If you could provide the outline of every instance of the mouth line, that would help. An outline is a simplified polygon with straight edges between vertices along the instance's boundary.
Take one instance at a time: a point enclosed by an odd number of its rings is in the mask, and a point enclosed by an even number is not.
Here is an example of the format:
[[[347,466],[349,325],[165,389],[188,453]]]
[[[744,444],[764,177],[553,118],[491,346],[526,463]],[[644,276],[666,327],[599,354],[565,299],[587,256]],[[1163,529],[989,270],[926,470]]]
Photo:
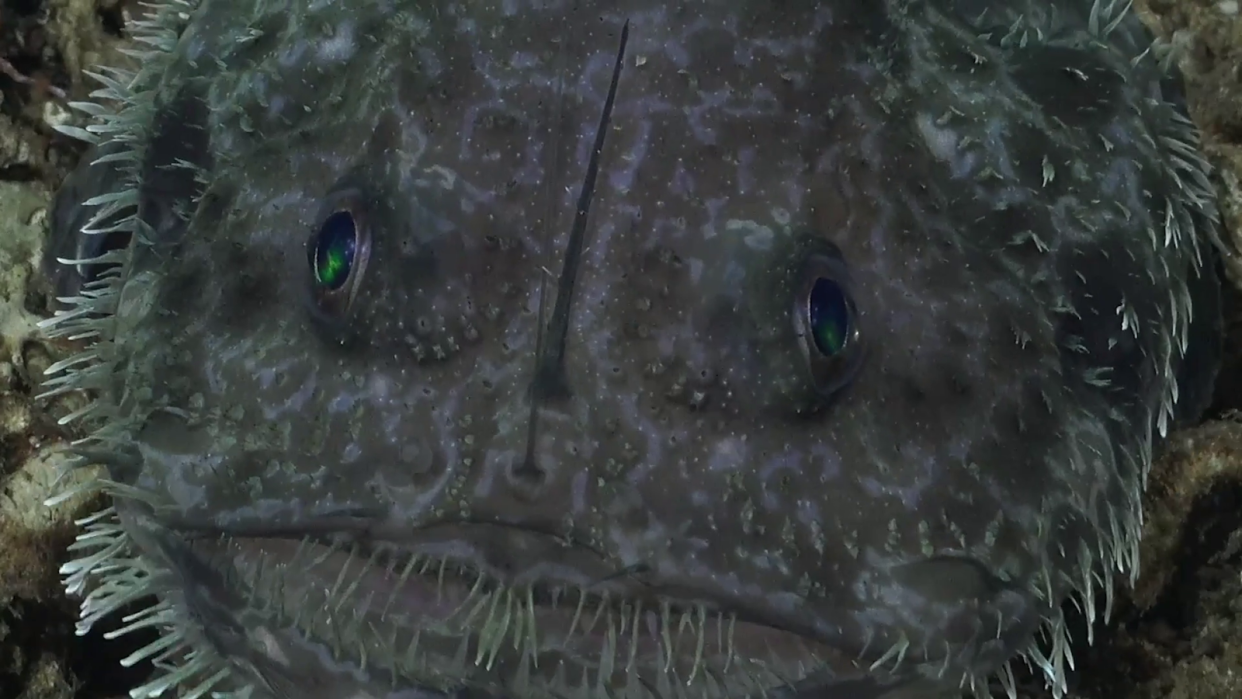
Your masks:
[[[273,524],[248,522],[238,525],[209,525],[176,518],[160,520],[169,530],[192,537],[225,537],[238,541],[281,540],[324,550],[353,549],[372,558],[364,562],[364,569],[375,570],[377,561],[386,560],[385,573],[436,579],[441,585],[446,574],[470,584],[481,576],[485,577],[483,591],[505,586],[529,588],[536,606],[558,607],[564,595],[575,590],[617,603],[621,601],[667,603],[672,614],[690,613],[701,607],[739,622],[763,626],[815,640],[815,633],[772,618],[766,614],[715,598],[711,594],[676,585],[652,583],[644,579],[655,573],[645,561],[621,566],[606,561],[606,555],[583,543],[544,530],[507,523],[463,520],[455,523],[434,523],[411,529],[407,526],[376,523],[378,518],[360,511],[348,511],[306,522]],[[465,547],[457,546],[462,532],[513,531],[526,541],[539,538],[561,552],[572,550],[579,554],[550,570],[534,568],[525,573],[511,559],[511,552],[498,553],[502,546],[482,547],[472,541]]]
[[[247,538],[229,534],[208,543],[205,538],[192,545],[214,568],[228,570],[246,608],[238,615],[268,629],[282,629],[331,650],[334,659],[367,672],[368,665],[387,672],[392,683],[401,679],[448,692],[465,686],[524,695],[539,685],[552,695],[604,688],[608,696],[665,697],[692,689],[704,697],[733,697],[793,686],[825,671],[857,670],[852,663],[840,663],[840,653],[810,636],[760,621],[756,616],[725,608],[706,597],[688,598],[621,577],[588,585],[542,577],[516,582],[512,576],[496,575],[467,557],[414,551],[390,541],[346,542],[320,536]]]

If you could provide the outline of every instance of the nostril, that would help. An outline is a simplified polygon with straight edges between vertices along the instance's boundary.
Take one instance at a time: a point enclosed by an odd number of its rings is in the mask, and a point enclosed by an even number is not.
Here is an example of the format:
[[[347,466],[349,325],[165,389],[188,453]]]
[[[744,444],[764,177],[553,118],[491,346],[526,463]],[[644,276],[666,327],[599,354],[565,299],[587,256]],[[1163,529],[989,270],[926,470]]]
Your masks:
[[[545,473],[536,463],[533,455],[529,454],[520,459],[516,459],[511,469],[511,477],[525,481],[535,483],[541,482],[546,477]]]
[[[537,461],[534,452],[515,453],[508,457],[508,461],[505,469],[506,479],[511,490],[518,498],[527,501],[535,500],[540,494],[547,480],[547,472]]]

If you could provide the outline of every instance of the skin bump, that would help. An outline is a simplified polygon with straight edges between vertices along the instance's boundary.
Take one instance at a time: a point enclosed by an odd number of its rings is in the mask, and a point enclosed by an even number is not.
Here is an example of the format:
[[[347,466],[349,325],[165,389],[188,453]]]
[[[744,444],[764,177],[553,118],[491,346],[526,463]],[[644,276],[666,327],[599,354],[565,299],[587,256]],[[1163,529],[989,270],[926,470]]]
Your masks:
[[[539,2],[166,0],[141,27],[142,68],[109,78],[90,138],[96,149],[57,197],[47,266],[68,301],[46,332],[86,340],[84,352],[49,369],[47,394],[86,390],[95,401],[77,416],[92,435],[76,445],[74,466],[105,465],[108,507],[85,521],[64,581],[83,597],[82,630],[141,598],[156,602],[124,623],[162,634],[130,659],[157,658],[160,673],[132,696],[328,699],[482,697],[933,699],[962,689],[1015,694],[1013,663],[1027,661],[1061,698],[1072,661],[1062,604],[1077,602],[1092,622],[1111,611],[1113,585],[1136,575],[1142,486],[1159,440],[1203,410],[1219,363],[1221,315],[1215,262],[1223,254],[1206,167],[1172,79],[1149,51],[1151,39],[1125,3],[1102,0],[872,0]]]

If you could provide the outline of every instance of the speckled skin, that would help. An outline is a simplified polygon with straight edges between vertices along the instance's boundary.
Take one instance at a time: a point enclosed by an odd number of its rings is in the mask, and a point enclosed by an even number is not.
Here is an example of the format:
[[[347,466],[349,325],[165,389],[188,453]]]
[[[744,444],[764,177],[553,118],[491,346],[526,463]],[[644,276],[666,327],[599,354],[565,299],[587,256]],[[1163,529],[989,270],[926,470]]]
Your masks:
[[[464,690],[520,699],[567,696],[800,696],[830,699],[930,696],[994,674],[1019,653],[1048,661],[1050,680],[1063,676],[1060,602],[1134,570],[1141,487],[1158,428],[1201,411],[1217,366],[1220,321],[1211,241],[1214,212],[1177,111],[1177,88],[1144,53],[1150,40],[1133,15],[1115,25],[1088,0],[896,1],[481,2],[204,0],[190,16],[161,76],[137,163],[141,244],[130,247],[113,333],[114,370],[102,389],[112,479],[135,488],[116,500],[124,527],[175,613],[177,632],[237,668],[229,682],[281,697],[378,697]],[[805,260],[839,256],[866,357],[831,396],[822,391],[793,315]],[[579,195],[626,19],[629,36],[569,312],[560,384],[539,378],[540,328],[552,316]],[[323,218],[344,203],[359,211],[371,249],[352,301],[323,305],[312,296],[306,246]],[[61,198],[59,250],[69,244],[79,194]],[[1050,654],[1031,645],[1041,623],[1056,637]]]

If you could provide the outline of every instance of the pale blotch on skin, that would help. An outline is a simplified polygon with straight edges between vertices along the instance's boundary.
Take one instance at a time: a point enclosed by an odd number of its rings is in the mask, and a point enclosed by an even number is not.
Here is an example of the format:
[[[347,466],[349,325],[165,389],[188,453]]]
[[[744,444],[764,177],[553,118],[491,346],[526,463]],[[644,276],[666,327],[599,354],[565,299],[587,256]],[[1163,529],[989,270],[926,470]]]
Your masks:
[[[140,27],[143,69],[107,78],[95,132],[67,131],[100,144],[56,200],[51,254],[86,260],[49,268],[69,304],[48,331],[92,340],[82,355],[53,368],[48,391],[93,390],[80,462],[107,465],[112,506],[90,520],[64,573],[71,592],[86,590],[81,628],[149,594],[158,602],[125,623],[161,629],[161,640],[136,654],[161,659],[161,672],[136,698],[164,691],[306,699],[407,698],[466,693],[503,697],[928,699],[959,690],[1015,692],[1011,662],[1026,659],[1062,697],[1071,658],[1061,605],[1074,596],[1092,621],[1110,608],[1116,574],[1135,575],[1142,486],[1157,440],[1204,409],[1220,356],[1217,213],[1177,85],[1148,52],[1150,37],[1123,3],[1100,0],[686,2],[205,0],[164,6]]]

